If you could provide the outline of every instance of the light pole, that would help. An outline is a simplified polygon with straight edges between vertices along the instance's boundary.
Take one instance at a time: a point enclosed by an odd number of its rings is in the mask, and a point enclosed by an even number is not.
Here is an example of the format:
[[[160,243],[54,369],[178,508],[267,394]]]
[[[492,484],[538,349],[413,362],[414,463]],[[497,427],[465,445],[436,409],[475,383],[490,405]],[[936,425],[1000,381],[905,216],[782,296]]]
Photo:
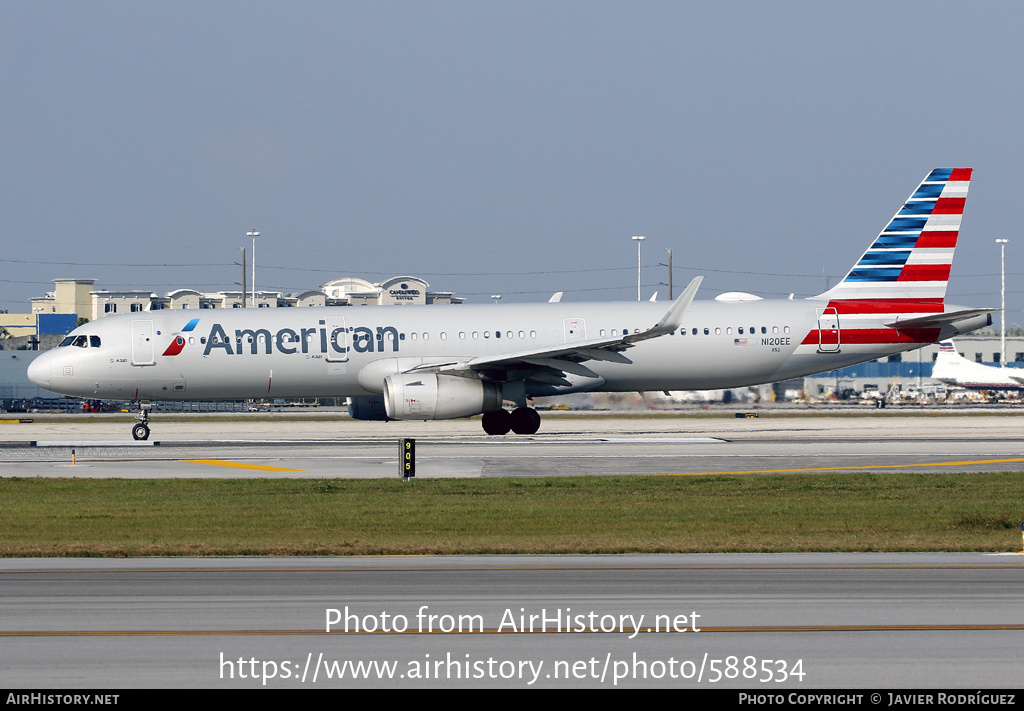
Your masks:
[[[637,242],[638,256],[637,267],[638,271],[637,294],[637,300],[641,301],[642,298],[641,293],[641,243],[645,240],[645,236],[633,236],[632,239]]]
[[[255,277],[255,239],[261,234],[254,229],[246,233],[252,238],[252,277],[251,281],[252,297],[252,302],[254,307],[259,306],[256,300]]]
[[[996,243],[1000,245],[1001,253],[1001,356],[1000,363],[1001,367],[1005,367],[1006,356],[1005,347],[1005,332],[1006,328],[1005,323],[1005,246],[1009,240],[1005,239],[995,239]]]
[[[672,256],[672,249],[666,249],[668,256],[668,262],[667,266],[668,270],[668,281],[669,297],[669,301],[673,301],[673,279]]]
[[[241,284],[242,308],[246,308],[246,251],[244,247],[241,247],[242,257],[241,268],[242,266],[242,280]]]

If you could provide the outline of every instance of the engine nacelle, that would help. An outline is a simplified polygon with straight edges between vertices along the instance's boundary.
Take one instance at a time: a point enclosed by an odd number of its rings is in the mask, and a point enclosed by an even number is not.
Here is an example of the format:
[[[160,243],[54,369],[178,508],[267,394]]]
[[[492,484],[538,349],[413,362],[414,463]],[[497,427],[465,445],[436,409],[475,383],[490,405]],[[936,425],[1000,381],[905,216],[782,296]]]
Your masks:
[[[390,419],[387,414],[383,396],[364,396],[362,397],[352,397],[348,398],[348,412],[350,417],[359,420],[386,421]]]
[[[387,417],[398,420],[430,420],[466,417],[502,408],[502,398],[500,387],[480,380],[447,375],[406,373],[388,376],[384,380],[384,398]]]

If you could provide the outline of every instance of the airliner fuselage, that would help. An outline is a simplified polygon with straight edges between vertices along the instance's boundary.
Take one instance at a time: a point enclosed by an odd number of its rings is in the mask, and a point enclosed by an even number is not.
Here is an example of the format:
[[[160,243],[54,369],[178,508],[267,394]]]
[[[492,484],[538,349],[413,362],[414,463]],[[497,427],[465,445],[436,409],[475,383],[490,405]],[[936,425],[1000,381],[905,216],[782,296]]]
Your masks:
[[[68,345],[39,357],[32,366],[31,379],[48,389],[85,398],[178,400],[380,395],[385,377],[417,367],[469,361],[482,356],[524,351],[644,331],[662,315],[666,305],[646,302],[581,303],[577,304],[408,306],[209,310],[204,312],[162,311],[110,317],[82,326],[67,339]],[[823,303],[809,300],[760,300],[735,303],[693,302],[678,329],[638,344],[626,353],[630,363],[593,360],[586,365],[597,377],[567,373],[568,385],[527,379],[527,397],[585,391],[687,390],[738,387],[808,375],[912,349],[941,338],[939,328],[911,329],[903,333],[888,328],[890,343],[862,343],[864,330],[883,330],[884,314],[850,323],[840,314],[827,332],[821,325]],[[525,362],[503,381],[515,381],[539,368]],[[947,333],[963,333],[971,325],[961,323]],[[978,316],[978,326],[987,324],[987,316]]]
[[[841,282],[827,292],[807,299],[769,300],[735,292],[712,301],[694,301],[702,277],[697,277],[670,306],[649,302],[514,305],[290,308],[144,312],[104,318],[76,329],[57,348],[33,361],[28,376],[42,388],[79,397],[142,400],[230,399],[348,396],[352,416],[373,419],[444,419],[481,414],[488,434],[536,433],[541,417],[528,403],[529,398],[577,392],[716,389],[746,386],[813,374],[909,350],[990,324],[990,309],[963,309],[945,304],[944,298],[972,170],[960,168],[931,170]],[[146,409],[133,435],[148,438]],[[503,408],[506,401],[517,405],[511,413]]]

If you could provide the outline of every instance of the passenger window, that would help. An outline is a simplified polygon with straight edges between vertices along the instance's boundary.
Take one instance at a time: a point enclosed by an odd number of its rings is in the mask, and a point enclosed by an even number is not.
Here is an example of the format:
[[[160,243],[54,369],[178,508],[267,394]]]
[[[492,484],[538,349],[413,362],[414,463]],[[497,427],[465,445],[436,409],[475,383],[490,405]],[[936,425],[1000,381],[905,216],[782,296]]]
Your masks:
[[[784,333],[789,334],[790,332],[790,328],[789,326],[785,326],[784,329]]]
[[[537,333],[535,330],[531,330],[530,334],[531,338],[535,338],[537,337]]]
[[[726,333],[727,335],[731,335],[732,333],[732,329],[731,327],[727,327],[726,329]]]
[[[738,333],[739,335],[743,335],[744,333],[744,328],[742,327],[738,327]]]
[[[499,338],[501,337],[501,333],[500,330],[496,330],[495,333],[495,338]]]
[[[490,336],[490,332],[488,331],[484,331],[484,338],[489,338]]]
[[[777,326],[773,326],[772,332],[774,333],[772,334],[778,334],[779,330]]]
[[[709,328],[705,328],[703,329],[704,335],[709,335],[710,333],[710,332]]]
[[[693,328],[692,331],[692,335],[698,335],[698,330],[697,328]]]
[[[767,331],[766,327],[762,326],[761,329],[761,333],[766,335]]]
[[[525,332],[521,331],[519,331],[518,334],[518,336],[520,339],[524,339],[525,337]]]
[[[442,340],[446,340],[447,336],[446,337],[446,332],[441,332],[439,335]]]
[[[715,334],[717,335],[721,335],[721,329],[720,327],[716,327],[715,330]]]
[[[465,332],[459,332],[459,338],[461,339],[465,339],[466,335]]]

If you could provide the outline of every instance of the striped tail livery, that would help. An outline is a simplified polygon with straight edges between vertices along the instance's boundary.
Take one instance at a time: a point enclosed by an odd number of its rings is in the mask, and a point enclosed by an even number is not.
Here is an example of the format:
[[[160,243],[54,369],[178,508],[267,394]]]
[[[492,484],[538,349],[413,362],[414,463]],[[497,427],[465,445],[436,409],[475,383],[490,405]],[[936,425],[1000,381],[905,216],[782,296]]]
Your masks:
[[[972,172],[971,168],[939,168],[931,171],[906,201],[841,282],[830,290],[811,300],[823,302],[818,309],[818,328],[807,335],[803,345],[815,345],[820,352],[887,344],[908,346],[904,350],[954,335],[959,329],[942,329],[987,314],[991,309],[949,310],[944,300]]]

